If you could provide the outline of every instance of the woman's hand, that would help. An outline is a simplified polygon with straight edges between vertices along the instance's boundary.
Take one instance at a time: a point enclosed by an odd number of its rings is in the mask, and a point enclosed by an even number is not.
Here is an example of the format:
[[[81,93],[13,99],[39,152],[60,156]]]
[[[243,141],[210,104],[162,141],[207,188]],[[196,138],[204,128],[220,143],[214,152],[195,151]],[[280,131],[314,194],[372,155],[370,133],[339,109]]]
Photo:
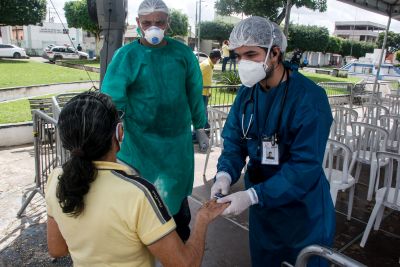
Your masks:
[[[197,220],[202,223],[207,224],[211,222],[225,210],[230,204],[231,203],[224,203],[220,204],[215,201],[217,200],[212,200],[205,202],[202,207],[198,210],[197,216]]]

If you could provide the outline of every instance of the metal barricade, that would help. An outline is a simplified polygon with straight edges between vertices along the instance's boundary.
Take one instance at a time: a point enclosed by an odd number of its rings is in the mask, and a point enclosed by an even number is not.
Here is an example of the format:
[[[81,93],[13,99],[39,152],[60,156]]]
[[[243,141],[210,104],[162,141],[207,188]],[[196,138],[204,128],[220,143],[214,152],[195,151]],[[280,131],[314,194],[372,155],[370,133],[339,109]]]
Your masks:
[[[224,112],[229,112],[230,108],[232,105],[239,89],[241,85],[226,85],[222,86],[205,86],[204,89],[208,89],[211,95],[209,99],[208,106],[215,108]]]
[[[57,120],[61,111],[61,110],[68,101],[80,93],[63,93],[52,97],[52,104],[53,118]]]
[[[321,246],[315,245],[311,245],[304,248],[299,254],[296,260],[295,267],[306,267],[309,260],[312,256],[316,256],[321,257],[326,259],[337,266],[344,267],[365,267],[367,266],[345,255],[327,248]],[[284,262],[281,266],[294,267],[291,264]]]
[[[68,157],[65,151],[57,151],[59,150],[63,150],[58,143],[60,143],[56,120],[43,112],[38,110],[32,110],[33,120],[34,149],[35,159],[35,186],[29,194],[29,195],[16,215],[20,217],[28,205],[36,194],[37,193],[44,196],[47,179],[51,171],[56,167],[61,165]],[[62,153],[66,157],[59,157]]]
[[[317,84],[325,89],[330,104],[333,105],[339,105],[352,107],[353,103],[353,91],[354,85],[353,83],[345,82],[321,82]]]

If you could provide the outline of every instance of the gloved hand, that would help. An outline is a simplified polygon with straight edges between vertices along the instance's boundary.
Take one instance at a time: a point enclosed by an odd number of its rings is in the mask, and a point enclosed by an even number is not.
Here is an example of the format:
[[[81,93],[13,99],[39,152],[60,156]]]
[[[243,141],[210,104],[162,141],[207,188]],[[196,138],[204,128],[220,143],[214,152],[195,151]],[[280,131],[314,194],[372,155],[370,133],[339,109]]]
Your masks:
[[[254,189],[252,188],[249,189],[245,191],[240,191],[219,199],[218,198],[217,203],[226,203],[230,202],[230,205],[226,208],[222,214],[223,215],[238,215],[251,206],[258,203],[258,198],[256,193]]]
[[[215,194],[220,193],[224,195],[227,195],[229,191],[231,182],[231,178],[228,172],[218,172],[216,176],[216,180],[214,184],[211,189],[211,192],[210,199],[214,199]]]
[[[209,144],[209,139],[204,129],[197,129],[196,132],[196,138],[199,144],[200,150],[202,152],[204,152],[208,150]]]

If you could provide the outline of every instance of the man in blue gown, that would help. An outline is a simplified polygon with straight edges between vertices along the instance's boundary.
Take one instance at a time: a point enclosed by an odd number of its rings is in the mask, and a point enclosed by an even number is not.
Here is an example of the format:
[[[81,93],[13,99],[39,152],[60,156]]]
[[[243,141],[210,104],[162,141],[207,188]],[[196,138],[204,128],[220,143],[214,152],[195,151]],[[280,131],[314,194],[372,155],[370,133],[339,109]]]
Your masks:
[[[333,241],[335,226],[335,213],[329,190],[329,184],[323,172],[322,162],[332,118],[331,111],[325,91],[282,60],[287,44],[286,38],[277,25],[264,18],[258,17],[250,17],[236,25],[230,36],[230,48],[235,50],[239,61],[239,74],[243,85],[239,91],[228,117],[222,135],[224,142],[224,148],[218,162],[216,179],[211,191],[211,197],[218,193],[228,194],[231,185],[238,181],[247,157],[250,157],[244,179],[246,190],[237,192],[219,199],[219,203],[230,202],[230,206],[224,211],[224,215],[238,215],[249,207],[249,232],[252,266],[279,266],[284,261],[294,264],[300,250],[313,243],[330,247]],[[325,266],[327,262],[313,257],[308,266]],[[274,160],[267,155],[274,154]]]

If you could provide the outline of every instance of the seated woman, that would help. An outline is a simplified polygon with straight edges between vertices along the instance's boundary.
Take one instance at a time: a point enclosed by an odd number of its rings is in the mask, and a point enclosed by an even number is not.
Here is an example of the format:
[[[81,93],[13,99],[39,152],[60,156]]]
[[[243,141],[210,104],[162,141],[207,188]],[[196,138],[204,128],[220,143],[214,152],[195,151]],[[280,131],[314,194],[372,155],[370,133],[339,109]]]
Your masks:
[[[176,232],[174,221],[153,185],[141,178],[138,173],[123,165],[116,163],[116,154],[120,148],[119,143],[123,137],[123,130],[117,111],[108,96],[100,93],[88,92],[79,95],[70,100],[60,113],[58,124],[62,144],[71,154],[71,158],[60,168],[55,169],[48,179],[46,197],[48,218],[47,227],[47,237],[49,253],[54,257],[60,257],[70,253],[75,266],[154,266],[154,256],[165,266],[200,266],[204,250],[207,225],[220,214],[227,206],[212,201],[207,203],[198,211],[192,235],[184,245]]]

